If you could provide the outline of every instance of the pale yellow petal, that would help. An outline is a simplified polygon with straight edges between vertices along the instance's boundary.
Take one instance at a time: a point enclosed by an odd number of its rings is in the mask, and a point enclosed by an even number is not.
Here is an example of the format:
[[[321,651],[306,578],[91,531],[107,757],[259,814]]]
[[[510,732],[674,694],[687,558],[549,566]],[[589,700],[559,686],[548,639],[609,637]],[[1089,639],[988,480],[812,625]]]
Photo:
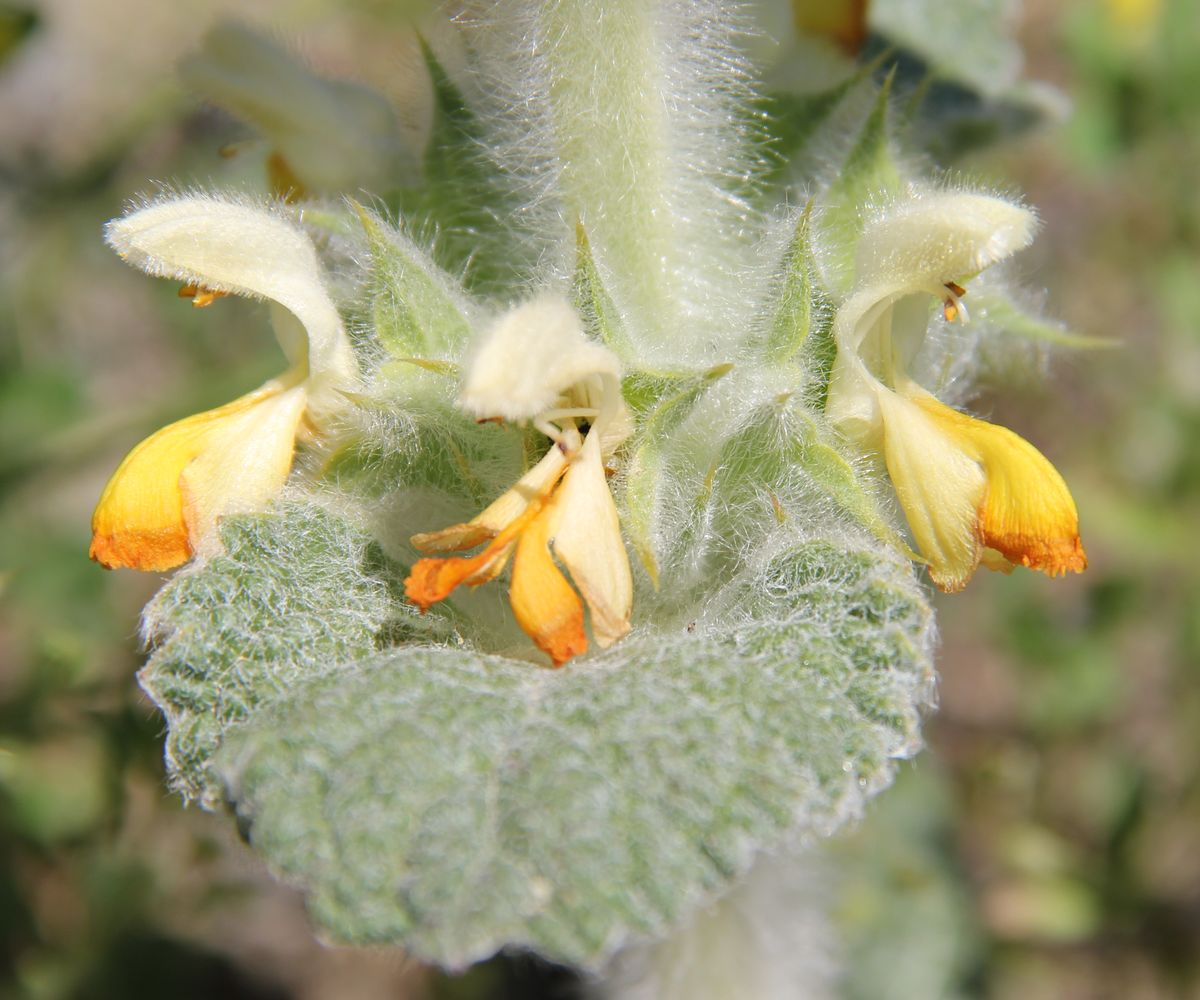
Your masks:
[[[459,402],[462,407],[478,418],[500,418],[516,421],[531,419],[558,406],[560,397],[574,385],[592,376],[605,378],[615,386],[620,373],[619,361],[610,350],[586,338],[579,316],[565,298],[557,295],[544,295],[515,307],[503,314],[479,340],[467,367]]]
[[[413,535],[410,541],[419,551],[429,553],[465,550],[492,538],[525,512],[530,502],[547,494],[566,469],[567,459],[559,448],[554,447],[510,489],[469,522],[430,532]]]
[[[569,572],[572,580],[586,601],[590,614],[592,631],[598,645],[605,648],[628,632],[633,597],[631,572],[616,509],[603,466],[599,438],[591,433],[586,440],[579,456],[566,473],[556,500],[561,506],[561,518],[552,541],[552,552]]]
[[[470,522],[497,532],[523,512],[531,501],[548,493],[567,468],[568,460],[559,448],[553,446],[537,464],[522,476],[514,486],[499,497],[474,519]]]
[[[303,387],[295,386],[266,397],[245,412],[222,423],[214,432],[208,446],[181,472],[180,481],[184,517],[195,554],[209,556],[222,551],[216,523],[223,516],[263,509],[281,489],[291,468],[297,432],[305,410],[306,396]]]
[[[121,256],[148,273],[211,289],[270,300],[287,309],[305,329],[305,355],[312,372],[335,372],[344,380],[355,376],[353,356],[339,315],[327,290],[323,270],[312,242],[302,227],[276,211],[206,194],[166,198],[108,223],[105,233],[109,243]]]
[[[461,540],[469,545],[472,531],[479,532],[479,542],[491,536],[489,544],[475,556],[421,559],[413,567],[405,583],[406,595],[424,611],[434,603],[444,599],[459,586],[465,584],[476,586],[494,579],[502,570],[512,552],[514,544],[551,502],[551,494],[563,472],[565,462],[548,462],[544,460],[521,481],[527,484],[536,479],[541,485],[539,491],[523,500],[523,508],[496,532],[490,526],[471,523],[413,537],[413,543],[419,548],[424,544],[429,551],[453,550]]]
[[[114,473],[102,494],[93,516],[90,556],[108,568],[126,567],[152,571],[167,570],[188,561],[201,543],[195,532],[211,530],[217,515],[239,504],[243,489],[263,496],[264,476],[279,488],[290,464],[295,430],[304,401],[296,411],[294,394],[280,411],[276,405],[280,397],[295,391],[273,382],[227,405],[180,420],[159,431],[133,449]],[[253,434],[264,417],[270,434],[278,431],[279,416],[289,408],[296,413],[286,440],[273,442],[267,470],[238,468],[217,476],[224,487],[205,481],[208,469],[223,457],[237,465],[239,437]],[[189,468],[203,456],[204,460],[197,471]],[[190,498],[185,502],[185,477]]]
[[[930,578],[943,590],[956,591],[964,587],[981,559],[981,546],[977,534],[978,511],[986,490],[985,473],[977,460],[965,453],[957,440],[943,430],[942,422],[915,402],[881,387],[877,394],[883,421],[884,455],[888,471],[917,546],[929,565]]]
[[[1024,207],[994,196],[966,192],[926,191],[897,202],[866,223],[858,245],[855,276],[859,287],[900,285],[914,291],[970,276],[1030,245],[1037,227],[1036,215]]]

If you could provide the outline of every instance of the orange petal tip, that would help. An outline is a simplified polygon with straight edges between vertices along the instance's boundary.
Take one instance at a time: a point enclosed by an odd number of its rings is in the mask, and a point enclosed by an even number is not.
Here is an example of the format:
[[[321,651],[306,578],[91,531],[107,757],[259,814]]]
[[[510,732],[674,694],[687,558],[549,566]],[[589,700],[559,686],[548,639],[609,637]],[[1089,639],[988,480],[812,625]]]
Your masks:
[[[587,652],[588,644],[584,629],[582,607],[578,616],[567,622],[563,622],[552,632],[544,632],[534,637],[536,644],[552,658],[554,668],[562,667],[569,659]]]
[[[1066,538],[1038,538],[1006,544],[999,540],[989,539],[987,544],[999,551],[1013,563],[1043,572],[1052,577],[1085,571],[1088,564],[1087,557],[1078,536]]]
[[[413,565],[411,572],[405,581],[405,595],[424,612],[433,604],[446,598],[462,581],[466,574],[460,565],[468,561],[461,559],[422,559]]]
[[[89,557],[106,569],[128,568],[148,572],[163,572],[176,568],[191,559],[193,552],[185,530],[181,524],[179,530],[165,530],[156,532],[130,531],[94,534],[89,550]]]

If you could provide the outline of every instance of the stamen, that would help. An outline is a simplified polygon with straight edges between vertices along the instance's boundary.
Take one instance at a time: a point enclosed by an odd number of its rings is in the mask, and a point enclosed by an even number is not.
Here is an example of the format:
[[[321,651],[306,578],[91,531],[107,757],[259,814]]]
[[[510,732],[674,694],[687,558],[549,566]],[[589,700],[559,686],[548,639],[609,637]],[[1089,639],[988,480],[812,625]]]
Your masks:
[[[950,294],[943,301],[943,315],[946,322],[950,323],[960,318],[964,324],[969,321],[969,315],[966,306],[960,299],[968,293],[964,287],[952,281],[947,281],[944,286]]]
[[[589,408],[566,408],[545,411],[531,421],[536,429],[551,439],[564,455],[572,457],[579,451],[582,441],[579,430],[574,423],[575,419],[582,418],[589,419],[597,417],[598,410]],[[567,426],[557,426],[557,421],[571,421]]]
[[[177,293],[180,298],[188,298],[192,300],[192,305],[197,308],[204,308],[210,305],[219,298],[227,297],[230,293],[223,291],[213,290],[197,284],[184,284]]]

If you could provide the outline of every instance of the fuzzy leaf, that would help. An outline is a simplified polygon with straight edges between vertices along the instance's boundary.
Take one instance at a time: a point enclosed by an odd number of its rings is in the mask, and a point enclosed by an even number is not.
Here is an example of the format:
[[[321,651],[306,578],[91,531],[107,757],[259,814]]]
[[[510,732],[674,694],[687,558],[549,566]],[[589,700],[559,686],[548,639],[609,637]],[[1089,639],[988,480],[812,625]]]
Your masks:
[[[710,474],[711,490],[706,499],[717,510],[715,536],[735,540],[746,530],[748,512],[758,508],[762,522],[798,518],[813,519],[815,502],[829,506],[852,525],[864,527],[881,540],[903,552],[913,555],[882,515],[849,461],[834,447],[818,419],[794,396],[788,395],[758,407],[742,427],[726,440]]]
[[[631,356],[632,348],[613,302],[605,286],[595,261],[583,222],[576,222],[576,261],[572,284],[572,302],[583,318],[585,330],[622,357]]]
[[[785,180],[803,184],[806,179],[800,169],[810,157],[810,150],[835,113],[852,92],[875,74],[893,53],[885,50],[832,86],[820,90],[795,92],[784,89],[770,91],[762,100],[768,130],[771,137],[771,157],[762,175],[764,186],[773,194],[779,194],[778,187]]]
[[[902,183],[901,173],[893,153],[889,125],[889,103],[891,99],[893,74],[889,74],[835,178],[820,202],[819,223],[828,248],[823,262],[825,280],[835,290],[844,291],[852,281],[855,249],[865,221],[865,214],[883,199],[899,190]]]
[[[471,335],[471,326],[451,279],[414,243],[401,233],[391,231],[376,217],[355,202],[356,210],[366,235],[371,258],[369,284],[373,327],[380,342],[392,355],[402,358],[423,358],[443,356],[466,343]]]
[[[930,613],[906,565],[866,552],[777,534],[770,549],[672,630],[646,630],[558,672],[464,648],[397,649],[313,678],[232,736],[219,764],[252,841],[283,874],[306,887],[313,916],[336,940],[399,944],[425,958],[458,967],[507,945],[526,945],[557,959],[593,968],[633,932],[659,932],[743,875],[757,850],[799,830],[825,831],[858,812],[865,797],[890,781],[895,759],[917,748],[917,710],[929,693]]]
[[[144,613],[143,632],[157,647],[138,679],[144,689],[163,712],[169,725],[166,753],[172,786],[186,799],[196,799],[212,809],[223,797],[210,772],[210,760],[228,729],[252,716],[260,705],[344,661],[373,653],[381,636],[429,635],[436,623],[396,600],[401,577],[362,530],[310,504],[292,503],[279,514],[248,515],[224,520],[221,532],[228,553],[180,572],[159,592]]]
[[[490,288],[512,277],[519,269],[519,256],[503,237],[504,196],[484,149],[484,128],[466,98],[427,44],[422,47],[433,88],[434,101],[432,130],[422,166],[423,184],[396,191],[397,207],[402,218],[418,229],[426,225],[436,230],[435,257],[450,273],[461,274],[472,287]]]
[[[674,379],[636,374],[626,381],[632,384],[632,391],[626,394],[636,400],[635,411],[645,408],[645,419],[633,445],[626,473],[626,514],[624,525],[634,549],[651,579],[657,586],[659,573],[653,542],[654,501],[666,468],[661,456],[670,434],[687,418],[705,391],[734,367],[727,362],[695,375]],[[642,392],[651,385],[657,390],[653,406],[644,402]]]
[[[396,492],[401,487],[410,503],[414,493],[436,500],[438,521],[457,516],[470,517],[511,484],[545,452],[547,440],[540,435],[472,420],[454,403],[457,390],[456,369],[422,359],[402,359],[381,367],[378,394],[355,398],[361,409],[358,432],[345,434],[327,454],[318,474],[347,493],[374,500],[402,496]],[[423,530],[444,525],[420,523],[410,530]]]
[[[792,234],[777,266],[761,331],[756,338],[761,356],[771,366],[784,367],[810,408],[818,412],[823,410],[836,351],[832,333],[834,305],[818,279],[818,270],[813,247],[812,204],[811,200],[796,218]]]
[[[785,364],[794,360],[808,338],[814,319],[814,262],[811,241],[811,201],[801,214],[783,260],[778,283],[778,294],[765,339],[764,352],[767,360],[775,364]]]

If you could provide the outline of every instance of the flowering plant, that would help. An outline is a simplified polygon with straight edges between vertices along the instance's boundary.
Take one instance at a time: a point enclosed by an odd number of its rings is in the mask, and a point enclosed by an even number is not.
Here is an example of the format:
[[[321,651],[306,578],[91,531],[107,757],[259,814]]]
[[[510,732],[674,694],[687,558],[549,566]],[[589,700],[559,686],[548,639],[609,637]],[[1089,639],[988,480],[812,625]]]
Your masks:
[[[933,622],[922,574],[947,591],[963,587],[976,567],[1083,570],[1075,507],[1059,474],[1029,443],[937,399],[966,382],[979,337],[1055,329],[1024,312],[997,270],[1033,239],[1035,216],[1017,200],[922,176],[897,154],[890,78],[837,61],[823,87],[777,95],[763,117],[737,15],[716,1],[498,0],[423,27],[435,122],[421,149],[374,134],[367,164],[421,162],[369,209],[347,195],[352,183],[327,163],[346,137],[322,145],[287,92],[312,99],[324,130],[388,131],[386,115],[357,89],[294,85],[257,104],[238,88],[270,87],[269,61],[237,76],[237,51],[256,47],[235,31],[189,74],[248,117],[267,106],[273,200],[223,194],[164,194],[109,225],[108,242],[135,266],[182,283],[196,306],[228,293],[266,300],[290,369],[231,405],[172,423],[131,452],[99,500],[92,556],[107,566],[179,570],[147,607],[143,630],[153,652],[139,679],[168,719],[167,758],[174,788],[210,809],[228,803],[271,866],[306,889],[315,921],[338,941],[401,943],[421,957],[457,968],[513,944],[592,969],[635,939],[669,936],[705,902],[728,893],[760,859],[855,816],[919,744],[919,715],[933,697]],[[862,4],[820,29],[847,48],[863,42]],[[970,293],[972,335],[953,333]],[[818,147],[835,168],[804,173]]]

